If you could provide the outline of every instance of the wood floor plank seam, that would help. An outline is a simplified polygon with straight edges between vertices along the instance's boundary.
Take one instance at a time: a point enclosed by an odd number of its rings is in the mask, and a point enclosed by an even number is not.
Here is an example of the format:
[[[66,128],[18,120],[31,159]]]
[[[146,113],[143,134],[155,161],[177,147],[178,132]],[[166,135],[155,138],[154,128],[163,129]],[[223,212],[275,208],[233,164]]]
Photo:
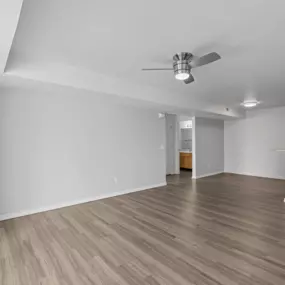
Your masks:
[[[222,174],[193,181],[188,171],[180,174],[167,177],[168,186],[136,192],[83,204],[0,222],[0,285],[7,285],[113,285],[117,284],[124,285],[174,285],[281,285],[285,285],[285,205],[282,200],[285,195],[285,181],[228,174]]]

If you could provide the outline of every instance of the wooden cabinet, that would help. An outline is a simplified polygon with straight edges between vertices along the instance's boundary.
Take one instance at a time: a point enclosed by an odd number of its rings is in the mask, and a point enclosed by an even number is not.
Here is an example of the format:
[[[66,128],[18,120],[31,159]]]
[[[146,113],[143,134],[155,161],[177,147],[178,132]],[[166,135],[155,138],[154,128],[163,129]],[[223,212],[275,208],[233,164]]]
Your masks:
[[[192,169],[192,153],[180,153],[180,168],[191,169]]]

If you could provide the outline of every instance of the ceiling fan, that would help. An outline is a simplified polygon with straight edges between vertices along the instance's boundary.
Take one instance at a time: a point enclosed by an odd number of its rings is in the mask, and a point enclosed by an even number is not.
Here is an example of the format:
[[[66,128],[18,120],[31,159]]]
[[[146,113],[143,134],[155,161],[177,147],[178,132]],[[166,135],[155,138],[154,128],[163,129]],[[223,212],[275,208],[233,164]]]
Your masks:
[[[212,52],[201,57],[197,57],[192,54],[188,52],[182,52],[173,56],[173,68],[145,68],[141,70],[144,71],[158,71],[173,70],[174,72],[175,78],[179,80],[183,80],[185,84],[188,84],[194,82],[194,78],[192,74],[191,73],[191,69],[205,65],[221,59],[221,57],[218,53],[214,52]]]

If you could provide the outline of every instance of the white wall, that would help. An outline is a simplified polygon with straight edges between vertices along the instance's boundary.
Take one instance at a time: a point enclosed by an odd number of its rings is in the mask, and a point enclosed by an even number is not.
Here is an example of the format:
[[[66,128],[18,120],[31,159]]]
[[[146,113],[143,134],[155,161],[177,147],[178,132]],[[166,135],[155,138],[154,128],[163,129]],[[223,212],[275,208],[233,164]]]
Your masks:
[[[275,149],[285,149],[285,107],[280,108],[252,111],[247,113],[247,118],[242,120],[230,121],[225,121],[225,172],[230,172],[234,173],[258,176],[276,178],[281,178],[285,179],[285,152],[276,152]]]
[[[166,175],[179,173],[179,162],[178,151],[179,147],[178,142],[179,128],[177,117],[175,114],[166,114],[165,118],[166,140],[166,152],[165,150],[166,158]]]
[[[207,176],[214,174],[220,173],[224,171],[224,122],[220,120],[209,119],[205,118],[199,118],[195,117],[193,121],[193,157],[194,161],[193,166],[193,178],[197,178]]]
[[[116,104],[106,103],[103,94],[99,99],[91,94],[69,93],[35,93],[23,94],[19,91],[15,91],[9,94],[1,94],[0,101],[0,219],[13,216],[94,199],[98,197],[109,196],[120,192],[151,187],[165,183],[165,152],[162,147],[165,140],[165,119],[159,119],[157,112]]]
[[[186,128],[187,129],[192,128],[192,120],[188,120],[184,121],[180,121],[179,124],[180,125],[180,129],[185,129]]]
[[[192,150],[192,128],[184,128],[180,129],[180,139],[179,148],[182,149],[187,149]]]

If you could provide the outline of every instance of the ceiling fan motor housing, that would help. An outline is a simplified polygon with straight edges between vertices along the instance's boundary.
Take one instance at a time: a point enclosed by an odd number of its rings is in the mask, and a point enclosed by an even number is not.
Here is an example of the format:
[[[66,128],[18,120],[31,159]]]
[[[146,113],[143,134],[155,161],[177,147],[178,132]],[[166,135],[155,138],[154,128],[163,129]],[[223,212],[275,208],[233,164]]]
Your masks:
[[[179,76],[179,74],[190,74],[191,68],[189,62],[193,56],[191,53],[182,52],[182,53],[174,55],[173,60],[173,65],[174,73],[175,77]]]
[[[187,60],[179,60],[173,63],[174,72],[175,76],[178,74],[190,74],[190,70],[191,70],[189,63]]]

